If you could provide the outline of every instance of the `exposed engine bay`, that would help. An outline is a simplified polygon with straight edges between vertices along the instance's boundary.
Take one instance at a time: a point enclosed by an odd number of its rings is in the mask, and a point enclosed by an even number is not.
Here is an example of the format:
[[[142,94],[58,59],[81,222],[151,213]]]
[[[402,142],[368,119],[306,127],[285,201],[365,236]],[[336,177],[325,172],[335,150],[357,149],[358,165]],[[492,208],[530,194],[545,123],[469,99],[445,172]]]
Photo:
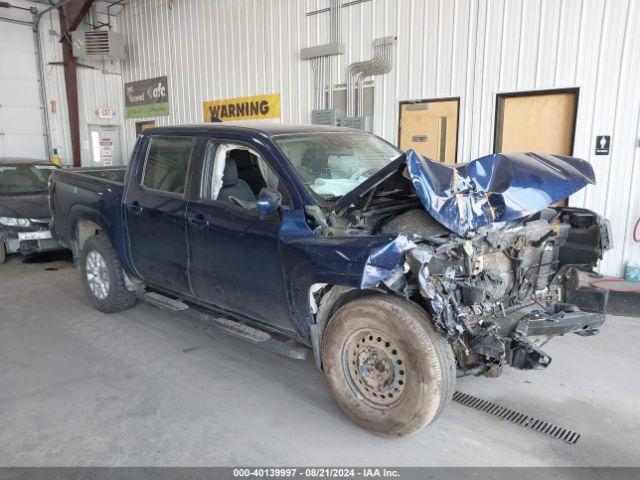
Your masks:
[[[415,180],[406,169],[399,169],[358,196],[331,209],[311,208],[307,210],[308,218],[321,235],[388,235],[392,240],[369,257],[362,275],[361,289],[381,289],[401,295],[423,306],[430,314],[436,327],[451,345],[457,358],[460,375],[470,374],[498,376],[505,364],[520,369],[545,369],[552,360],[541,348],[551,337],[573,332],[584,336],[595,334],[604,321],[607,298],[605,291],[580,286],[580,277],[592,272],[603,252],[611,247],[607,222],[591,211],[566,207],[548,207],[519,219],[490,223],[469,231],[463,236],[447,228],[429,213],[414,186]]]

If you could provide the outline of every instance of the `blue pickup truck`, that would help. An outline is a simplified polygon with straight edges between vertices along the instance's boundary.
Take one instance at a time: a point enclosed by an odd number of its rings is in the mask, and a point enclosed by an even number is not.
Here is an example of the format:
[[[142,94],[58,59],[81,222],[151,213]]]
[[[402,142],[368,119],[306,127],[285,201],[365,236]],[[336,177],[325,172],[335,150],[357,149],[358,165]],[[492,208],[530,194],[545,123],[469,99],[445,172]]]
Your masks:
[[[221,123],[147,129],[138,138],[128,168],[56,170],[49,181],[54,236],[74,253],[90,302],[99,310],[108,314],[130,308],[139,299],[215,326],[261,346],[298,359],[313,350],[316,365],[323,370],[339,406],[360,426],[385,437],[412,434],[433,421],[452,397],[457,376],[470,375],[499,376],[504,365],[519,369],[545,369],[552,359],[540,348],[552,337],[570,333],[593,335],[604,322],[607,293],[587,287],[584,281],[611,243],[607,222],[592,211],[554,205],[595,180],[589,164],[577,158],[527,153],[490,155],[464,164],[443,165],[411,151],[404,153],[382,139],[361,131],[335,127]]]

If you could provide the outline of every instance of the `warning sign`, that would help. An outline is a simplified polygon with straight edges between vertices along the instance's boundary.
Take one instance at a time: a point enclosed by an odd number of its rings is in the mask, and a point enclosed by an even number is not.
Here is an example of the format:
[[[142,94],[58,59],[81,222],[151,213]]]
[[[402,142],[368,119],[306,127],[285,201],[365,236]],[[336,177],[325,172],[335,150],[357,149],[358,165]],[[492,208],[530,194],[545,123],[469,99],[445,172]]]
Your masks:
[[[107,138],[100,140],[100,159],[103,166],[112,166],[113,160],[113,146],[111,140]]]
[[[207,101],[203,103],[205,122],[217,122],[273,118],[280,118],[280,94],[268,94],[258,96],[234,98],[230,99],[222,100]]]

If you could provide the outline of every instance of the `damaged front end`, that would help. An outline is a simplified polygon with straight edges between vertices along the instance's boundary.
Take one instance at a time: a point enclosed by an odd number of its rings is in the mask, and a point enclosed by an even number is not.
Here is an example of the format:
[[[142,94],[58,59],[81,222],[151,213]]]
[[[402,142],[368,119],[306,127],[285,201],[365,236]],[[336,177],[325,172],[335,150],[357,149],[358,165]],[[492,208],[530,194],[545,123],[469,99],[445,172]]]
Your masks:
[[[544,369],[552,360],[541,348],[551,337],[573,332],[582,335],[593,335],[603,322],[607,299],[606,292],[579,286],[579,276],[590,267],[562,264],[560,257],[567,244],[573,221],[571,212],[549,209],[522,225],[491,235],[478,235],[472,239],[451,239],[446,243],[434,246],[428,238],[414,243],[416,247],[404,250],[408,282],[404,294],[427,307],[436,325],[451,343],[462,372],[498,375],[504,363],[519,369]],[[394,284],[381,283],[388,288],[398,284],[394,277]],[[369,278],[365,275],[362,282],[368,284]],[[580,303],[569,302],[580,297]]]
[[[432,316],[435,326],[448,340],[456,354],[460,375],[470,374],[499,375],[506,364],[518,369],[545,369],[552,360],[541,348],[551,337],[567,334],[594,335],[603,323],[607,300],[607,292],[582,285],[581,279],[592,271],[603,254],[611,245],[608,223],[596,214],[587,210],[565,207],[548,207],[594,181],[590,164],[578,159],[534,154],[496,155],[453,167],[426,160],[410,150],[406,159],[406,167],[362,189],[358,198],[351,198],[334,210],[323,230],[332,234],[341,227],[348,234],[387,234],[394,239],[367,257],[360,283],[362,289],[380,288],[400,294],[423,306]]]

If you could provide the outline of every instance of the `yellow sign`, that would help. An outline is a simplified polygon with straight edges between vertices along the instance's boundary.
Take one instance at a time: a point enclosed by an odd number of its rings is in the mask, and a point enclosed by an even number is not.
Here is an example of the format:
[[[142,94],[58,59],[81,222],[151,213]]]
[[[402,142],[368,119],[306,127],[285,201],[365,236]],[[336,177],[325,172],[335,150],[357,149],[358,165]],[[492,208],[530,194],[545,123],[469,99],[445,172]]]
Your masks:
[[[280,94],[269,94],[249,97],[244,97],[222,100],[207,101],[203,103],[205,122],[217,122],[271,118],[280,118]]]

